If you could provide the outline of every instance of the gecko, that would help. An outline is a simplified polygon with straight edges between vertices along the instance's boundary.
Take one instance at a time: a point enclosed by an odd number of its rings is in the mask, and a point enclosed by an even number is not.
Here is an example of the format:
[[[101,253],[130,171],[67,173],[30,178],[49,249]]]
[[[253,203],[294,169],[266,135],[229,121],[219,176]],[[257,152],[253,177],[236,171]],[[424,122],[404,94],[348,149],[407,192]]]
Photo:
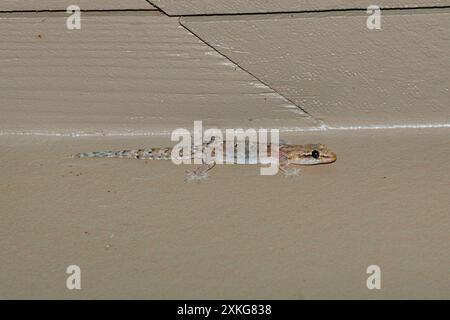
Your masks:
[[[287,176],[298,176],[301,170],[297,166],[307,166],[334,163],[337,158],[336,154],[324,145],[319,143],[313,144],[298,145],[279,142],[279,155],[278,168]],[[155,147],[157,148],[127,150],[78,153],[73,157],[82,158],[120,158],[146,160],[172,160],[172,147]],[[208,177],[208,172],[217,164],[213,162],[208,164],[204,163],[191,170],[187,170],[185,180],[188,182],[193,181],[206,180]],[[258,163],[254,161],[249,161],[251,144],[248,144],[244,154],[240,154],[237,144],[234,144],[234,159],[243,158],[250,163]],[[194,159],[195,147],[193,147],[191,153],[184,158]],[[212,140],[202,145],[203,150],[211,146]],[[223,154],[226,155],[226,142],[223,142]],[[267,144],[267,151],[269,158],[271,145]],[[183,158],[182,149],[179,153],[180,159]],[[214,156],[214,149],[210,155]]]

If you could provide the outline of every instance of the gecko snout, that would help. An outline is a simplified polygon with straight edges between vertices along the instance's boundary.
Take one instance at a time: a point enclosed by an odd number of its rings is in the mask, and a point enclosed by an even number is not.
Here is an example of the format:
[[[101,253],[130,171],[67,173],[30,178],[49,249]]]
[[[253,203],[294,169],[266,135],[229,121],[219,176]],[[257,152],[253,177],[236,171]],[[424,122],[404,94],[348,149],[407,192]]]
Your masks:
[[[331,152],[324,157],[327,164],[328,163],[332,163],[336,161],[337,159],[337,155],[335,153]]]

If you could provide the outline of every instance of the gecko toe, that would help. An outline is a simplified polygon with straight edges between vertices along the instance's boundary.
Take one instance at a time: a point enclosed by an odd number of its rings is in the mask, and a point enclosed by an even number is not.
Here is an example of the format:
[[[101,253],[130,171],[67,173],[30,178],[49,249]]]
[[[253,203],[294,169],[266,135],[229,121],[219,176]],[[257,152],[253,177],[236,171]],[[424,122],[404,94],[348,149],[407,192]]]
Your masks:
[[[291,168],[287,169],[284,173],[286,178],[287,177],[294,177],[299,176],[302,170],[298,168]]]
[[[195,170],[187,170],[186,173],[185,178],[185,182],[189,183],[194,182],[199,182],[208,179],[209,175],[207,172]]]

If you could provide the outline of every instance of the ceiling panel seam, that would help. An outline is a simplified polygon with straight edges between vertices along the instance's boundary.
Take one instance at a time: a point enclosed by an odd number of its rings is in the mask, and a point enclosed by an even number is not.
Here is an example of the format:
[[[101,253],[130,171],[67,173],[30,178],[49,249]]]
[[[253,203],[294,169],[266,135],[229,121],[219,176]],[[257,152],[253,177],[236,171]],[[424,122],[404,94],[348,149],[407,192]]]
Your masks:
[[[166,15],[170,17],[204,17],[237,16],[268,16],[272,15],[295,14],[308,14],[321,13],[333,15],[334,14],[338,15],[346,13],[355,12],[362,12],[366,13],[367,7],[338,8],[334,9],[321,9],[299,10],[285,10],[262,12],[231,12],[203,13],[175,14],[170,14],[167,10],[162,8],[150,0],[146,0],[147,2]],[[379,6],[384,11],[412,11],[429,10],[450,9],[450,5],[432,5],[430,6],[404,7],[387,7]]]
[[[180,25],[210,48],[235,65],[240,69],[250,75],[256,80],[269,88],[274,92],[282,97],[287,101],[298,108],[300,110],[309,118],[314,121],[318,123],[322,126],[327,125],[323,121],[314,117],[304,109],[292,100],[282,94],[277,90],[270,86],[269,84],[262,80],[251,72],[245,68],[244,68],[230,58],[215,47],[203,39],[197,34],[187,26],[183,24],[182,17],[179,17],[178,21]]]

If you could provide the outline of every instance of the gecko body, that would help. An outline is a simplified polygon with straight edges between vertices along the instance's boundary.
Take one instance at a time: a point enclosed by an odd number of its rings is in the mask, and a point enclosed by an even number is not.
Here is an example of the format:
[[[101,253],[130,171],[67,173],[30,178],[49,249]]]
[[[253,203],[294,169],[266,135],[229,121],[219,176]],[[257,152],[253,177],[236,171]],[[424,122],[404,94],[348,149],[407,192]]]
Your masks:
[[[312,165],[327,164],[335,162],[337,158],[335,153],[330,150],[323,144],[314,144],[298,145],[283,143],[279,145],[279,159],[278,163],[279,169],[287,175],[298,175],[299,171],[298,166],[307,166]],[[157,148],[111,151],[105,151],[82,153],[75,155],[75,157],[82,158],[118,158],[148,160],[172,160],[172,148],[168,147],[166,148]],[[248,143],[244,151],[238,147],[235,143],[233,148],[235,163],[241,163],[256,164],[258,159],[253,156],[258,153],[249,150],[257,151],[258,145]],[[215,166],[215,162],[207,164],[203,164],[192,170],[186,171],[187,175],[187,180],[202,180],[207,178],[207,172]],[[189,154],[184,155],[182,150],[179,150],[178,159],[194,159],[197,150],[194,146]],[[208,148],[213,148],[211,155],[214,156],[216,146],[212,147],[210,142],[203,144],[202,148],[204,152]],[[271,157],[271,145],[267,144],[267,156]],[[224,156],[227,152],[226,141],[222,145]]]

